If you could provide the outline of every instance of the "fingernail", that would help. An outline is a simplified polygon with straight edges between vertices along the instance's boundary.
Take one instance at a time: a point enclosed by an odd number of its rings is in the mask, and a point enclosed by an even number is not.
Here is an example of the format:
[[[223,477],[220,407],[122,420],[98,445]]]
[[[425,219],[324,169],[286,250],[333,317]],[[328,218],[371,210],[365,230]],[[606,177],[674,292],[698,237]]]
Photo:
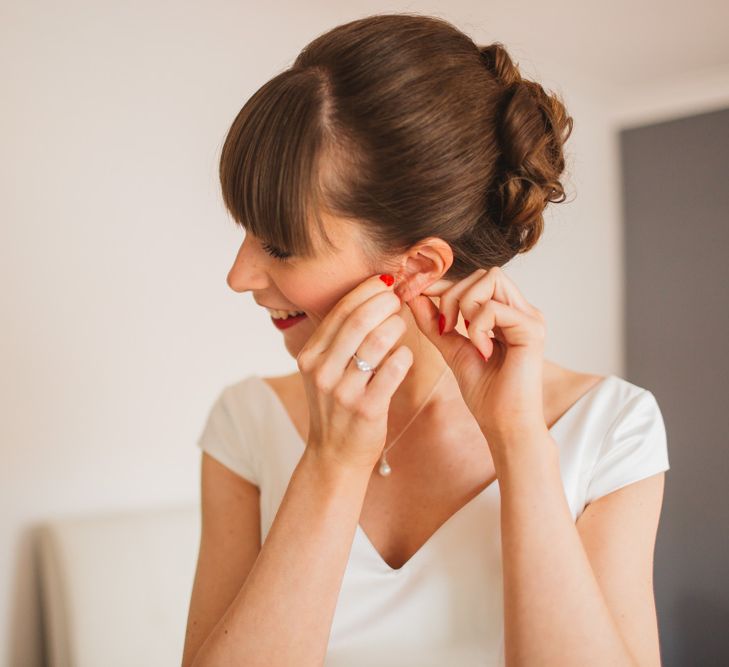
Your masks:
[[[465,321],[465,325],[467,329],[468,328],[470,323],[468,320],[463,320]]]
[[[443,314],[441,313],[439,317],[439,334],[443,334],[444,329],[445,325],[445,318]]]
[[[394,278],[392,275],[388,274],[382,274],[378,277],[388,286],[392,286],[394,282]]]

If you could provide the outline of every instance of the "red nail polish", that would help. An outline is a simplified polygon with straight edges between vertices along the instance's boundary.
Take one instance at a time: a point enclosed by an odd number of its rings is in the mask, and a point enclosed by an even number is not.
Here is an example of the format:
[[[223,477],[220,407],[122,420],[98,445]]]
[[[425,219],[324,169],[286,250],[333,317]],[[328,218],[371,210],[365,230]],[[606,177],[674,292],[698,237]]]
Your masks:
[[[383,274],[378,277],[388,286],[391,286],[394,282],[394,278],[392,275],[388,274]]]
[[[465,325],[467,329],[468,328],[470,323],[468,320],[463,320],[465,321]]]
[[[439,334],[441,334],[442,336],[445,326],[445,318],[443,314],[441,313],[439,317]]]

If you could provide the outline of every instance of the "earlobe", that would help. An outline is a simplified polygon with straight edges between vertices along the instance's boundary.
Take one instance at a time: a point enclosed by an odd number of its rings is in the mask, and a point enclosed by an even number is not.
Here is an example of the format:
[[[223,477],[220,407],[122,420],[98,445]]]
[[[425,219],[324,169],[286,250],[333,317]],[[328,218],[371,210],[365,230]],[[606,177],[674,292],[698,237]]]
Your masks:
[[[402,302],[405,303],[411,300],[415,295],[412,290],[408,282],[404,281],[394,289],[395,292]]]
[[[394,290],[403,303],[407,302],[418,296],[432,284],[438,280],[437,278],[433,281],[432,277],[425,273],[416,273],[409,276],[400,276],[396,278],[396,284]]]
[[[404,303],[423,293],[432,285],[438,282],[447,271],[453,260],[452,250],[448,244],[441,239],[431,238],[411,249],[408,253],[399,269],[394,273],[396,282],[394,290]]]

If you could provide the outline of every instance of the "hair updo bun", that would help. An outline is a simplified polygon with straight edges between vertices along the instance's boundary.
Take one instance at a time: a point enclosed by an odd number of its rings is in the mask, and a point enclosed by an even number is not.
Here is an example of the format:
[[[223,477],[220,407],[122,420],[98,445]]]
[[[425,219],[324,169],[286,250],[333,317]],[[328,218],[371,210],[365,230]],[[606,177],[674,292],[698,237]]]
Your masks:
[[[325,231],[321,211],[361,225],[366,242],[361,251],[372,260],[374,273],[425,238],[437,237],[449,243],[455,259],[444,277],[457,281],[479,268],[501,266],[536,243],[543,229],[543,212],[548,203],[566,199],[559,179],[564,167],[563,145],[572,130],[572,120],[557,97],[546,93],[539,84],[523,79],[501,43],[481,47],[452,24],[440,18],[415,14],[378,14],[342,24],[314,39],[302,50],[291,67],[271,78],[249,98],[231,125],[221,153],[220,176],[224,202],[236,221],[268,244],[294,257],[314,257],[313,224],[325,245],[334,246]]]
[[[572,132],[573,120],[567,113],[563,104],[556,96],[547,94],[540,84],[522,78],[520,72],[501,43],[497,42],[479,49],[482,61],[503,88],[497,131],[501,155],[489,206],[495,223],[502,227],[510,245],[517,252],[525,252],[535,244],[543,230],[543,211],[549,202],[561,203],[567,198],[560,179],[565,167],[563,145]]]

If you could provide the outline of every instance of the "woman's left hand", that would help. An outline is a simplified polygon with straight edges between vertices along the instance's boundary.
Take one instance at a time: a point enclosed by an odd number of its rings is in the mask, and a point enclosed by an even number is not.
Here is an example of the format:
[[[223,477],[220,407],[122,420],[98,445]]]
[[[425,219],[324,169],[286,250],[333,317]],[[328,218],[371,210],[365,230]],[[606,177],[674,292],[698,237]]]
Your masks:
[[[495,459],[504,453],[493,449],[506,446],[512,447],[525,437],[547,432],[543,409],[543,361],[546,325],[543,313],[526,301],[516,286],[498,266],[489,270],[480,269],[458,282],[441,280],[406,302],[419,328],[439,350],[454,373],[466,404],[480,425]],[[467,323],[467,338],[455,330],[459,310]],[[435,305],[428,296],[439,296],[439,307]],[[444,329],[439,333],[439,319]]]

